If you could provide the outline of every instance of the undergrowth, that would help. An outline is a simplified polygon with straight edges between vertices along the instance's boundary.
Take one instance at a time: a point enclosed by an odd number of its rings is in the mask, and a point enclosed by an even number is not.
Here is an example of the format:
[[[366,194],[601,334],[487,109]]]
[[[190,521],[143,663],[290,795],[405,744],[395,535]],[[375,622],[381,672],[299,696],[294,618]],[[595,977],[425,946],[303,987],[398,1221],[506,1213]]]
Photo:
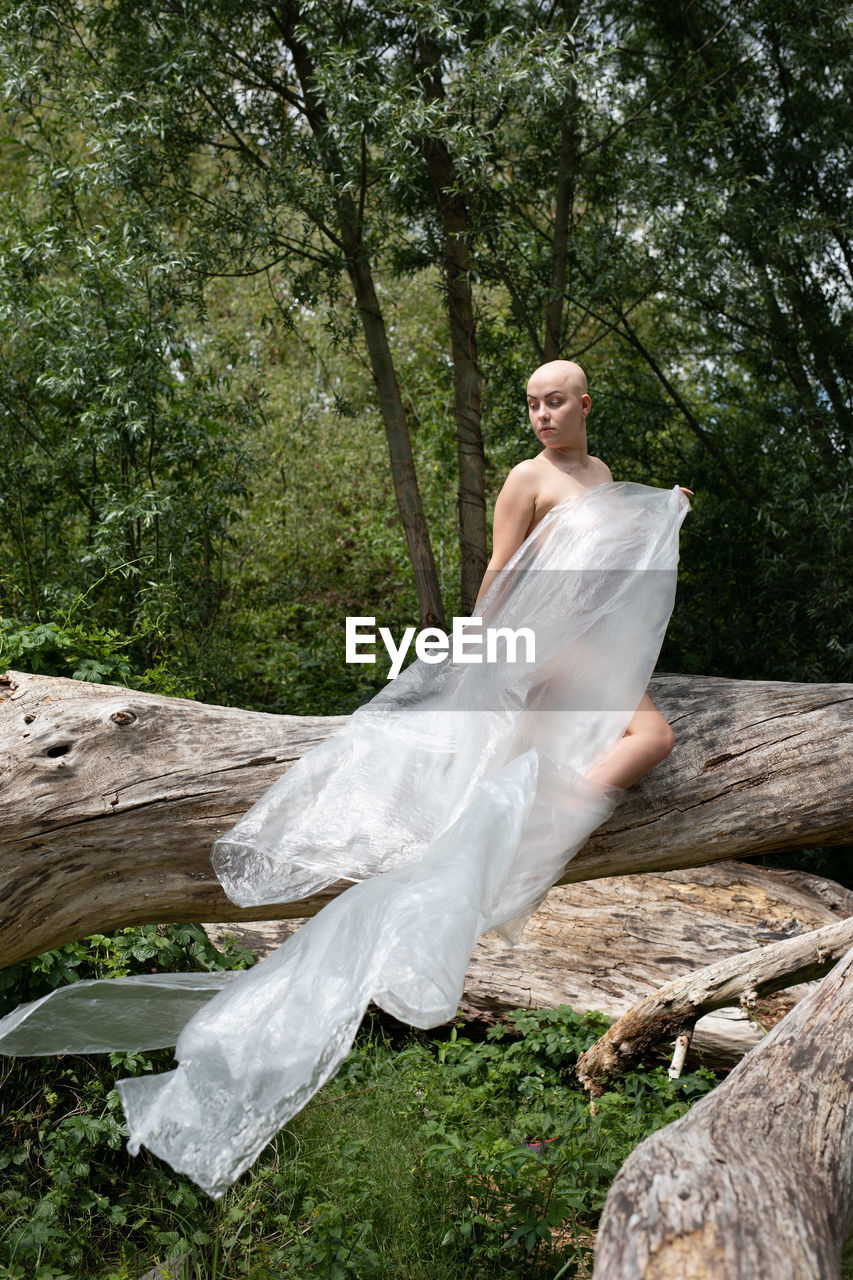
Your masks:
[[[212,1202],[191,1183],[148,1154],[132,1159],[124,1152],[124,1121],[113,1082],[116,1077],[169,1068],[169,1052],[5,1061],[2,1071],[3,1137],[0,1153],[0,1280],[135,1280],[157,1263],[171,1262],[173,1274],[205,1280],[309,1280],[482,1280],[503,1275],[529,1280],[569,1280],[590,1275],[593,1234],[609,1184],[631,1149],[648,1133],[680,1115],[715,1082],[702,1070],[673,1083],[659,1066],[632,1072],[591,1110],[572,1073],[578,1054],[604,1030],[606,1019],[560,1010],[516,1013],[478,1042],[451,1031],[440,1039],[413,1034],[401,1046],[368,1025],[336,1077],[267,1149],[258,1162],[221,1201]],[[222,959],[197,926],[133,929],[70,946],[28,963],[26,999],[67,979],[158,968],[240,967],[248,957],[232,948]]]

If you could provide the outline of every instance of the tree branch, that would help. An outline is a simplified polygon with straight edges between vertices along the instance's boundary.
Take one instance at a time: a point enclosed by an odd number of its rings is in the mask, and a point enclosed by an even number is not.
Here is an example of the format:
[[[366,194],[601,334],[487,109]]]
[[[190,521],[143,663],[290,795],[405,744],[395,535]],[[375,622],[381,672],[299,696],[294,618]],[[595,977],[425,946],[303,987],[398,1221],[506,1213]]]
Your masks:
[[[345,881],[308,900],[239,912],[222,892],[209,864],[209,847],[299,756],[340,728],[344,718],[276,716],[63,679],[11,673],[0,688],[0,756],[3,772],[4,818],[0,834],[0,963],[8,963],[93,932],[145,921],[292,918],[313,914],[347,885]],[[702,865],[731,857],[853,841],[853,686],[786,684],[672,676],[652,681],[652,696],[676,731],[678,745],[669,760],[632,789],[616,813],[568,865],[562,882]]]
[[[853,917],[812,932],[740,954],[675,979],[635,1004],[609,1027],[606,1033],[578,1058],[577,1071],[579,1080],[594,1097],[600,1095],[608,1078],[624,1073],[649,1050],[664,1041],[692,1033],[696,1021],[704,1014],[740,1003],[750,1009],[759,997],[825,976],[853,945]]]

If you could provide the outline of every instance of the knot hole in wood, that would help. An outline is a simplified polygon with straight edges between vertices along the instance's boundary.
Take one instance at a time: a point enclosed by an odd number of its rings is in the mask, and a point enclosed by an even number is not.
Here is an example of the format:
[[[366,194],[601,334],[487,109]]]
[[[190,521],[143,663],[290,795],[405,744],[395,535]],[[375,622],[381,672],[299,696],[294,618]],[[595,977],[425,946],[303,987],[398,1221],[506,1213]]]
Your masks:
[[[112,713],[110,719],[118,725],[122,726],[134,723],[137,719],[137,715],[130,710],[124,709]]]

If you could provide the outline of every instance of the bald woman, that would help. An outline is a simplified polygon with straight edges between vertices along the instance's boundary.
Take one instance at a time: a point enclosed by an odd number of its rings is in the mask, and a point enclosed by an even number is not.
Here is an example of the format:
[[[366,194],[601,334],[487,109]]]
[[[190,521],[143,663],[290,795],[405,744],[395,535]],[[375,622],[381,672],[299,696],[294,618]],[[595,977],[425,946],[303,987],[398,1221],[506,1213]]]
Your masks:
[[[496,501],[493,522],[493,550],[478,597],[478,602],[495,577],[550,509],[580,489],[613,482],[612,474],[602,460],[588,454],[586,424],[591,405],[585,373],[577,363],[558,359],[543,365],[534,372],[527,385],[527,402],[531,426],[543,449],[536,457],[522,462],[511,470]],[[646,692],[619,743],[587,776],[598,785],[627,788],[669,755],[674,743],[674,733]]]

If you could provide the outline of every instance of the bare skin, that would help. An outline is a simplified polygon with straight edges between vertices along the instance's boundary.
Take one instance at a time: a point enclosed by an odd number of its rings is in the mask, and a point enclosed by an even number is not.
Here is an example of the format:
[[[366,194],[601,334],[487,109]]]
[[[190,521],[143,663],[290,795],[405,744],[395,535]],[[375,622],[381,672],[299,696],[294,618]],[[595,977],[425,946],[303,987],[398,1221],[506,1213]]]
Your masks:
[[[573,362],[560,360],[547,363],[534,372],[527,385],[528,410],[533,431],[543,448],[535,458],[526,460],[511,470],[496,501],[493,522],[493,549],[477,602],[528,535],[554,506],[580,489],[613,482],[612,474],[601,460],[588,454],[586,420],[592,406],[583,369]],[[646,692],[619,743],[587,776],[599,786],[629,787],[672,752],[675,735]]]

